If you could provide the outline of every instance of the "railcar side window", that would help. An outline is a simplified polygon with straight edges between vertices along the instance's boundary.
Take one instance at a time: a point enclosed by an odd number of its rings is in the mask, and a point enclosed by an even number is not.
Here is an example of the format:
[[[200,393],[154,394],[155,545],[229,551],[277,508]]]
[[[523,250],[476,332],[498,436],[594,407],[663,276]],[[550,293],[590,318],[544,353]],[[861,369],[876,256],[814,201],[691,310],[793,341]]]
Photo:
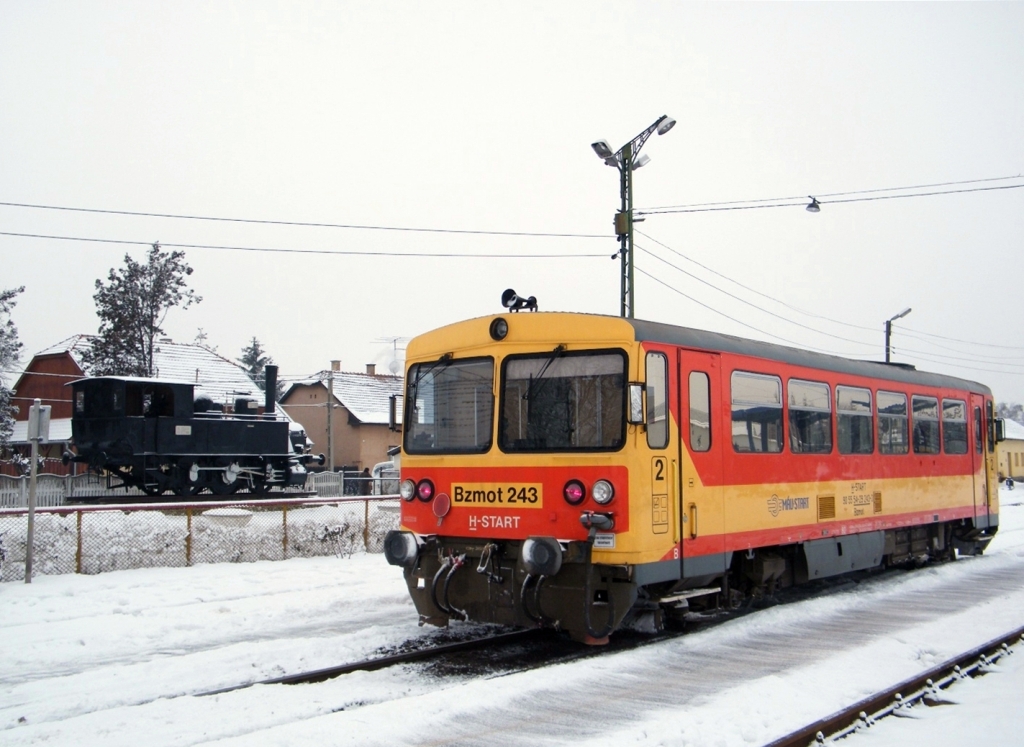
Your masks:
[[[938,402],[937,398],[914,395],[912,399],[913,419],[913,444],[915,453],[926,454],[939,454],[940,435]]]
[[[736,452],[777,453],[782,451],[783,431],[782,385],[780,377],[736,371],[731,376],[732,438],[734,448]]]
[[[578,353],[556,350],[537,355],[511,356],[505,359],[502,370],[502,398],[498,445],[504,452],[613,451],[625,445],[626,373],[626,355],[621,351],[591,351]]]
[[[983,453],[983,437],[981,412],[981,408],[976,406],[974,409],[974,415],[975,437],[976,453],[981,454]]]
[[[705,452],[710,450],[711,444],[710,395],[709,376],[703,372],[694,371],[689,374],[689,433],[691,450],[697,452]]]
[[[456,360],[442,358],[436,361],[416,364],[410,367],[407,382],[404,449],[410,454],[459,453],[480,453],[488,451],[492,442],[493,406],[493,362],[492,358]]]
[[[942,399],[942,423],[943,451],[947,454],[966,454],[968,450],[967,437],[967,416],[966,403],[960,400]]]
[[[836,387],[837,412],[837,437],[840,454],[869,454],[873,452],[872,409],[871,391],[867,389],[842,386]]]
[[[788,383],[789,431],[789,440],[792,453],[829,454],[832,450],[832,429],[830,395],[830,390],[828,384],[791,379]]]
[[[909,449],[907,399],[906,394],[878,391],[877,396],[878,436],[879,452],[883,454],[907,454]]]
[[[646,357],[646,413],[647,441],[650,448],[655,449],[663,449],[668,445],[669,439],[667,402],[668,388],[668,365],[666,356],[661,353],[648,353]]]

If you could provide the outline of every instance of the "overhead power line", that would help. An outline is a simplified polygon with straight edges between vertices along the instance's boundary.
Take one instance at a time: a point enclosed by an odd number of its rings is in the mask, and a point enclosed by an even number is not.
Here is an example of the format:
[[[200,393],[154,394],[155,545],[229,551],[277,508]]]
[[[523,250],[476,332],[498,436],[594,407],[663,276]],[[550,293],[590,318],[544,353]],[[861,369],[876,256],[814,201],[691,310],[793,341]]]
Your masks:
[[[9,202],[0,202],[1,206],[45,210],[142,217],[150,217],[188,220],[299,227],[307,227],[406,232],[477,235],[556,238],[608,238],[607,234],[589,234],[542,232],[478,230],[393,226],[362,224],[351,224],[226,217],[105,209]]]
[[[877,332],[877,328],[854,324],[825,316],[817,313],[804,310],[794,306],[782,300],[751,287],[717,271],[642,231],[634,229],[636,232],[683,259],[741,288],[796,312],[806,316],[857,329],[873,332]]]
[[[877,347],[876,344],[844,337],[817,329],[780,315],[739,296],[724,290],[662,258],[642,246],[634,244],[635,246],[654,258],[707,286],[731,298],[770,316],[812,332],[836,339],[841,341],[869,347]]]
[[[450,258],[482,258],[493,259],[504,258],[527,259],[575,258],[605,258],[607,253],[594,254],[574,253],[467,253],[412,251],[407,252],[387,251],[297,249],[277,248],[159,242],[161,247],[181,249],[196,249],[297,254],[307,254],[349,256],[380,256]],[[0,231],[0,235],[13,237],[137,246],[152,246],[154,241],[122,240],[112,239],[23,233]]]
[[[819,198],[823,198],[877,193],[902,191],[950,186],[957,186],[965,184],[973,184],[1024,178],[1022,174],[1017,175],[945,182],[914,185],[899,187],[876,188],[861,190],[828,193],[815,195]],[[652,207],[647,210],[658,210],[744,204],[764,202],[777,202],[785,200],[805,200],[807,196],[803,195],[792,195],[783,197],[696,203]]]
[[[1016,359],[999,358],[989,355],[974,355],[967,358],[905,347],[900,347],[901,351],[932,362],[949,363],[971,370],[985,371],[997,373],[1017,373],[1024,369]],[[876,347],[876,343],[865,342],[827,332],[807,325],[771,311],[740,296],[725,290],[674,264],[637,244],[638,249],[704,285],[765,314],[808,331],[842,341],[868,347]],[[877,333],[879,328],[851,324],[801,310],[767,294],[745,285],[686,256],[666,244],[643,233],[651,241],[715,275],[735,284],[748,291],[797,312],[827,321]],[[663,281],[654,278],[658,282],[691,300],[733,321],[765,334],[770,334],[710,307]],[[961,361],[1001,367],[1002,371],[964,366]],[[908,335],[929,344],[937,345],[916,335]],[[972,355],[963,351],[944,348],[965,355]],[[776,337],[799,346],[801,343]],[[648,273],[644,272],[649,277],[653,277]]]
[[[638,215],[653,215],[726,211],[805,206],[807,198],[797,198],[793,197],[774,200],[767,200],[730,203],[722,203],[718,206],[671,207],[640,209],[633,211]],[[1024,188],[1024,183],[1019,184],[991,186],[901,194],[881,194],[870,196],[859,196],[835,199],[827,199],[821,196],[813,196],[819,205],[874,201],[966,193]]]

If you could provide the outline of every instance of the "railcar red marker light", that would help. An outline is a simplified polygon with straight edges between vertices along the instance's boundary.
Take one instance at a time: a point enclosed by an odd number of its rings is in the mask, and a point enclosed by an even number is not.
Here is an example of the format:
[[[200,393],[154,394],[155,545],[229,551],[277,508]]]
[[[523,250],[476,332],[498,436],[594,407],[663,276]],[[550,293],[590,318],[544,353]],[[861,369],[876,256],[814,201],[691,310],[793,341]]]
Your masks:
[[[429,502],[434,496],[434,484],[429,480],[424,479],[419,482],[416,489],[417,498],[424,502]]]
[[[565,486],[562,492],[567,503],[574,506],[582,503],[586,496],[586,492],[582,483],[577,480],[570,480]]]

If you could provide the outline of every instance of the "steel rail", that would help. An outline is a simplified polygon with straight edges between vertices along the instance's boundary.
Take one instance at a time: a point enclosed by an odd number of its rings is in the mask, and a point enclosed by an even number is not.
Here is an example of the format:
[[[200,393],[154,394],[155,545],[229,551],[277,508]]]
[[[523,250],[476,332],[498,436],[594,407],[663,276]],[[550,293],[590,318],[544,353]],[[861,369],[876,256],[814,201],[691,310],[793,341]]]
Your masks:
[[[797,730],[770,743],[764,747],[802,747],[832,743],[862,728],[869,727],[876,721],[910,706],[915,702],[940,701],[939,692],[967,676],[973,676],[983,672],[984,668],[1010,652],[1010,645],[1024,644],[1024,626],[938,664],[922,673],[859,701],[844,709]]]
[[[285,684],[289,685],[319,683],[346,674],[358,671],[374,671],[401,664],[424,660],[447,654],[455,653],[524,640],[537,635],[541,630],[532,628],[504,633],[492,636],[451,643],[379,657],[362,661],[233,686],[196,694],[195,698],[226,693],[261,685]]]

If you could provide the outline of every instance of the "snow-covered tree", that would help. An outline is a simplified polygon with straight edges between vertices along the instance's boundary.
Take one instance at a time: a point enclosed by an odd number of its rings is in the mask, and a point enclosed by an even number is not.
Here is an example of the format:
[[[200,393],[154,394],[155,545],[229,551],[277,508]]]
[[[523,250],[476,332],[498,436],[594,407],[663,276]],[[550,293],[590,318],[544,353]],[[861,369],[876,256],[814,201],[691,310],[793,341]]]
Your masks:
[[[15,369],[19,362],[22,345],[18,338],[17,329],[11,318],[11,312],[16,302],[15,297],[24,291],[24,287],[0,291],[0,452],[8,447],[14,424],[14,416],[19,410],[13,404],[9,381],[15,375]]]
[[[1018,423],[1024,425],[1024,405],[1017,403],[997,403],[996,408],[996,415],[1003,418],[1013,420]]]
[[[184,309],[203,300],[187,287],[185,278],[194,271],[185,263],[183,251],[161,252],[159,243],[154,243],[149,251],[146,264],[142,264],[125,255],[123,268],[110,270],[106,284],[100,279],[96,280],[94,297],[100,322],[99,334],[89,351],[84,356],[94,375],[123,375],[152,376],[154,347],[157,336],[163,333],[162,325],[170,309],[179,306]]]
[[[265,390],[265,367],[274,363],[273,359],[268,354],[256,337],[254,336],[249,344],[242,349],[239,361],[250,377],[261,390]],[[283,394],[283,384],[278,380],[274,397],[279,400]]]

